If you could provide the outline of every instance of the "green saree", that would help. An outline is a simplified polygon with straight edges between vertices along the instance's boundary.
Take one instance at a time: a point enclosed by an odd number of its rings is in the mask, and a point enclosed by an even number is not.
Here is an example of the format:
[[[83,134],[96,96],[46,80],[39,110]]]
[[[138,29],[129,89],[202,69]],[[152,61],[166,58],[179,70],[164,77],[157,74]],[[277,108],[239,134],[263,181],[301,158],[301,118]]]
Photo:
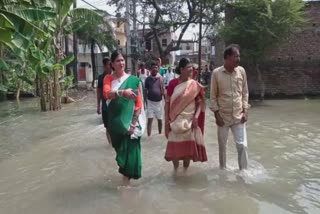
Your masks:
[[[135,104],[135,100],[126,98],[121,96],[111,100],[108,105],[108,130],[112,141],[112,145],[116,152],[116,160],[119,167],[119,172],[130,179],[139,179],[141,176],[141,170],[142,166],[141,157],[141,144],[140,146],[141,135],[134,137],[128,135],[128,129],[131,123],[134,111]],[[137,77],[129,75],[121,84],[120,82],[120,88],[116,88],[116,90],[119,90],[131,88],[131,89],[136,90],[140,87],[140,81]],[[141,130],[141,124],[140,119],[135,128]],[[111,89],[115,91],[115,87]]]

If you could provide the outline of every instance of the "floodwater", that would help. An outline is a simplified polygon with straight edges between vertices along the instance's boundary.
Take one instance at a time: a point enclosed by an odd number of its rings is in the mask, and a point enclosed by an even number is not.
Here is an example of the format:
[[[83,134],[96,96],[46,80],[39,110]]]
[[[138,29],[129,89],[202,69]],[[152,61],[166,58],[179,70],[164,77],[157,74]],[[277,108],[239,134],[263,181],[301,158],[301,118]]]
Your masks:
[[[207,111],[205,140],[209,159],[208,163],[192,163],[188,172],[179,171],[177,175],[173,175],[172,165],[163,158],[166,144],[164,136],[156,133],[156,124],[154,124],[153,134],[150,138],[144,137],[142,141],[143,173],[142,179],[132,182],[132,187],[121,187],[121,177],[117,171],[114,150],[106,142],[103,126],[100,117],[96,115],[94,93],[81,101],[64,106],[60,112],[39,112],[37,99],[22,101],[19,108],[14,102],[0,103],[0,214],[7,214],[130,214],[158,214],[162,213],[179,214],[228,214],[232,213],[243,214],[276,214],[303,213],[320,214],[320,100],[285,100],[267,101],[262,105],[253,103],[248,124],[248,135],[250,167],[247,171],[240,172],[237,168],[235,147],[230,133],[227,157],[228,170],[220,170],[218,166],[217,142],[213,114]]]

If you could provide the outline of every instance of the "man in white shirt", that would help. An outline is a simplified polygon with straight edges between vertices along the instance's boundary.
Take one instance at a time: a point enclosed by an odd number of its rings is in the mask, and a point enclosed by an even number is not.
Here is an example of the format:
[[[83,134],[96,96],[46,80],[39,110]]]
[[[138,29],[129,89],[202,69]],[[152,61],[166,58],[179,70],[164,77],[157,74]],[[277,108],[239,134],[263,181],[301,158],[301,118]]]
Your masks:
[[[169,67],[167,71],[164,75],[165,88],[166,86],[166,89],[168,85],[171,80],[175,78],[175,76],[174,71],[173,73],[170,67]]]
[[[149,69],[148,71],[145,67],[145,64],[143,63],[140,64],[141,68],[142,69],[139,69],[137,73],[137,77],[141,79],[143,83],[144,85],[145,83],[146,78],[150,75]]]

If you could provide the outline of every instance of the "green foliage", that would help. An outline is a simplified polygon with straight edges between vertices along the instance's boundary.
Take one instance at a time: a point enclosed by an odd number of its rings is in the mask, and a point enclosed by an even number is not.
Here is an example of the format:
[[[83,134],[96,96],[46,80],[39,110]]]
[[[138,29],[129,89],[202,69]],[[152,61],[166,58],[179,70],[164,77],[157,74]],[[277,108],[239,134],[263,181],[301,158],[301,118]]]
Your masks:
[[[240,45],[242,54],[246,56],[248,60],[257,61],[261,60],[264,56],[266,49],[271,47],[289,36],[293,32],[299,29],[305,21],[303,12],[304,4],[303,0],[242,0],[229,6],[231,6],[234,13],[234,19],[223,27],[220,32],[221,37],[228,43],[236,43]]]
[[[9,66],[7,64],[4,60],[0,58],[0,70],[7,70],[5,71],[9,70]]]
[[[59,82],[62,84],[63,88],[63,95],[66,96],[67,96],[68,90],[73,87],[73,82],[74,76],[72,75],[68,76],[66,76]]]
[[[134,34],[132,38],[138,41],[138,48],[131,51],[142,59],[149,56],[144,56],[144,42],[149,39],[156,41],[156,47],[161,58],[166,58],[171,51],[176,51],[181,49],[181,42],[187,29],[195,24],[199,24],[200,20],[201,19],[205,26],[204,31],[206,31],[205,28],[210,29],[214,28],[223,18],[223,11],[226,0],[174,0],[176,1],[168,0],[149,0],[145,1],[137,1],[137,22],[140,24],[144,24],[151,30],[147,30],[143,38],[134,38]],[[169,42],[166,47],[162,46],[160,39],[162,35],[167,34],[173,32],[180,32],[175,39]],[[109,5],[117,5],[118,11],[122,11],[128,1],[124,0],[110,0]]]
[[[102,15],[92,10],[83,8],[72,9],[73,0],[0,0],[0,46],[1,50],[0,71],[0,75],[5,76],[5,81],[0,82],[1,91],[8,89],[12,90],[16,87],[29,89],[33,87],[37,75],[41,80],[41,87],[45,87],[47,83],[49,90],[56,90],[51,92],[47,91],[47,96],[54,96],[46,98],[51,104],[53,99],[55,103],[61,95],[59,85],[59,80],[64,79],[68,84],[73,77],[65,77],[64,67],[75,59],[73,55],[65,56],[63,52],[63,42],[66,35],[82,29],[88,26],[104,23]],[[6,49],[6,55],[2,55],[2,49]],[[41,99],[45,97],[41,95]]]

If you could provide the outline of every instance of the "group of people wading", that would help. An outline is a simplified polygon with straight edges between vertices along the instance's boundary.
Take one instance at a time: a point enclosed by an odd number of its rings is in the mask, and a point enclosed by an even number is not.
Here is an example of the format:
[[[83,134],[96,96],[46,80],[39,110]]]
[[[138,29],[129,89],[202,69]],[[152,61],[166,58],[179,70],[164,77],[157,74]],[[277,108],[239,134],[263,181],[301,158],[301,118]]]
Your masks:
[[[174,72],[180,76],[172,79],[164,86],[160,72],[161,66],[161,61],[151,63],[151,71],[146,72],[149,76],[142,75],[144,79],[125,73],[125,60],[121,53],[114,51],[109,58],[103,60],[105,72],[98,78],[97,101],[97,114],[101,113],[106,130],[106,135],[116,152],[116,160],[119,167],[119,171],[123,176],[124,185],[129,184],[130,179],[140,179],[142,167],[141,156],[141,137],[147,127],[149,137],[151,133],[151,126],[153,117],[158,118],[159,135],[162,131],[161,101],[163,97],[165,101],[164,109],[165,135],[168,140],[164,157],[168,161],[172,161],[175,172],[179,167],[179,162],[182,161],[184,170],[188,169],[191,160],[195,162],[207,162],[207,155],[204,140],[204,129],[206,100],[203,86],[192,78],[192,64],[188,58],[182,58]],[[229,129],[232,131],[238,154],[238,162],[240,170],[247,168],[248,159],[247,148],[246,122],[248,118],[248,88],[245,70],[240,65],[240,54],[238,45],[229,45],[224,52],[224,65],[215,69],[211,75],[210,94],[210,110],[214,112],[217,128],[219,151],[219,161],[221,169],[226,168],[226,147]]]

